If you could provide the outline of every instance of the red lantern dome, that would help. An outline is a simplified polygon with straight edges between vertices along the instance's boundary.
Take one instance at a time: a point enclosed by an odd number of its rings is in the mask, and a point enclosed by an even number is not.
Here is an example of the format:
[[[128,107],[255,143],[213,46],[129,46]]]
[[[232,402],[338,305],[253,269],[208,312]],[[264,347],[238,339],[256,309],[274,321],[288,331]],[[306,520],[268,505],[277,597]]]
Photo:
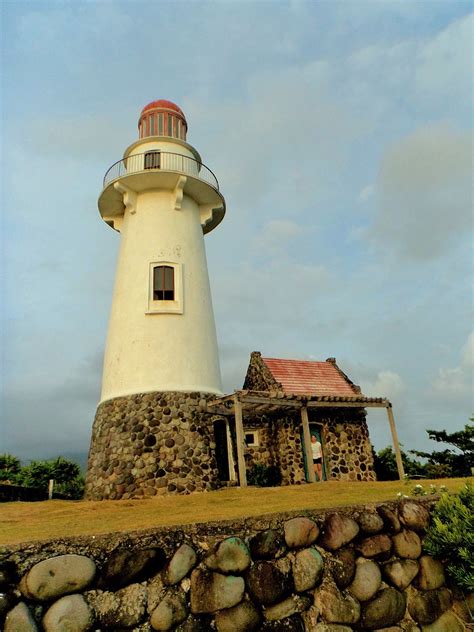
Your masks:
[[[177,105],[170,101],[162,99],[153,101],[148,104],[142,109],[138,125],[140,138],[151,136],[164,136],[177,138],[186,141],[187,124],[185,116],[181,109]]]

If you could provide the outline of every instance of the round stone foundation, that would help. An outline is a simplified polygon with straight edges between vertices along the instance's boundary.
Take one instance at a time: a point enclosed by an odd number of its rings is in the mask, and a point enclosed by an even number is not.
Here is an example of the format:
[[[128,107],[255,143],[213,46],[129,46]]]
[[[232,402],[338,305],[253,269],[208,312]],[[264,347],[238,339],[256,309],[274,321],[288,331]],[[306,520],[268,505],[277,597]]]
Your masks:
[[[215,448],[211,417],[205,414],[207,400],[216,397],[207,393],[191,392],[154,392],[116,398],[100,403],[95,417],[89,454],[85,493],[87,499],[123,499],[147,497],[163,494],[213,490],[220,486],[214,453]]]

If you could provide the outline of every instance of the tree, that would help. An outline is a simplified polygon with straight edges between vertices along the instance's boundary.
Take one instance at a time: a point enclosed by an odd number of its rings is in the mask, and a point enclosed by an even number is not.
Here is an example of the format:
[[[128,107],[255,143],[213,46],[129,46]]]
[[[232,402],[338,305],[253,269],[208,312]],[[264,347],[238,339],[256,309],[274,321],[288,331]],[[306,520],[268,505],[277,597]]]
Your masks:
[[[471,476],[471,467],[474,467],[474,424],[466,424],[464,429],[453,433],[449,433],[444,430],[439,431],[427,429],[428,436],[432,440],[453,446],[454,450],[449,448],[444,450],[434,451],[430,453],[416,450],[409,451],[418,457],[427,459],[426,470],[428,475],[433,477],[444,476]],[[469,419],[473,422],[474,418]]]
[[[7,480],[26,487],[30,487],[41,488],[47,491],[50,478],[55,481],[55,491],[72,497],[78,499],[82,497],[84,486],[84,481],[81,475],[80,467],[76,463],[69,461],[61,456],[54,460],[31,461],[30,464],[22,468],[19,459],[10,455],[0,456],[0,480]],[[5,473],[10,471],[9,478]]]
[[[399,477],[396,461],[396,456],[391,446],[388,446],[376,453],[373,448],[374,468],[378,481],[393,480],[397,480]],[[410,458],[402,449],[401,453],[405,474],[412,476],[425,476],[425,467],[422,463]]]
[[[7,482],[14,484],[18,482],[19,475],[21,471],[21,464],[20,459],[7,453],[0,455],[0,481]]]

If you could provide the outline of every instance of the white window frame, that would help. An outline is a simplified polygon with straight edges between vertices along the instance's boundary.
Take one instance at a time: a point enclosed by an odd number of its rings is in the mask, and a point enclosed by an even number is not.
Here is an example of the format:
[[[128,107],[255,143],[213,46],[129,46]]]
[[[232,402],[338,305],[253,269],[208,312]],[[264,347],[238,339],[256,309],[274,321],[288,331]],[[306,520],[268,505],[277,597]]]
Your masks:
[[[162,314],[166,313],[177,314],[183,314],[184,310],[183,297],[183,275],[182,264],[176,262],[164,261],[160,260],[149,263],[149,280],[148,303],[148,308],[145,314]],[[153,297],[153,287],[154,267],[165,266],[172,267],[174,271],[174,300],[155,300]]]

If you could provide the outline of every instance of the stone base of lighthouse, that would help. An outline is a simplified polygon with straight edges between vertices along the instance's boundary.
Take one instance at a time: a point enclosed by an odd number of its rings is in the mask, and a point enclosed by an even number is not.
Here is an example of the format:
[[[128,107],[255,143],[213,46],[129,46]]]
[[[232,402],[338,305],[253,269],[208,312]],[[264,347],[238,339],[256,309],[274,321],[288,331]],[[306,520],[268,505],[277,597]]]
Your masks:
[[[154,392],[114,398],[100,404],[95,417],[89,454],[85,494],[86,499],[124,499],[146,497],[170,493],[186,493],[216,489],[220,486],[214,453],[215,448],[211,416],[205,413],[206,401],[215,397],[206,393],[192,392]]]

